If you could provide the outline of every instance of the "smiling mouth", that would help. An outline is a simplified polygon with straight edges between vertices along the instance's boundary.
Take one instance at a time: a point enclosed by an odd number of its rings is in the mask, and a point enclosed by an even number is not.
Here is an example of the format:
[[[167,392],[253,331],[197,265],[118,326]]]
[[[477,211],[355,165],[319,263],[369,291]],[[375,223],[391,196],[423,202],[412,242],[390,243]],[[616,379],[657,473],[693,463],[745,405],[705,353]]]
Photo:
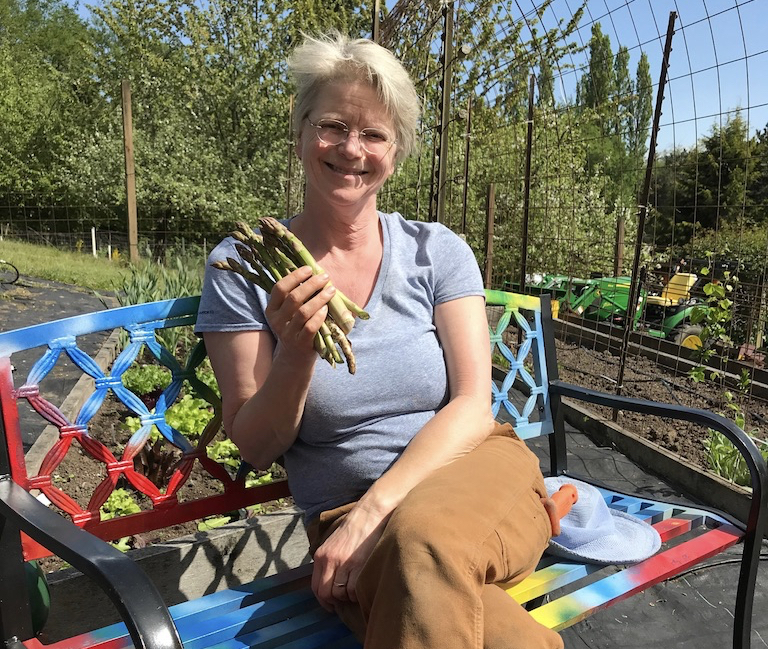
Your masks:
[[[362,175],[368,172],[361,170],[354,170],[341,168],[334,165],[330,163],[325,163],[331,170],[341,174],[348,175]]]

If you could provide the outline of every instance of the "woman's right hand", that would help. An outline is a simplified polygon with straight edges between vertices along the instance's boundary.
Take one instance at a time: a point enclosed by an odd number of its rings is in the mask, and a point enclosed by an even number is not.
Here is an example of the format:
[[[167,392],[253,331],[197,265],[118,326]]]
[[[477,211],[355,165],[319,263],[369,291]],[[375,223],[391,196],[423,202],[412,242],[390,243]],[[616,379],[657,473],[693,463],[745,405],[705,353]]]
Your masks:
[[[314,276],[309,266],[303,266],[285,276],[274,285],[270,295],[270,299],[265,311],[266,318],[278,342],[278,353],[290,357],[304,357],[316,353],[314,349],[314,338],[325,320],[328,311],[327,304],[336,291],[332,285],[325,286],[329,283],[329,276],[325,273]]]
[[[314,348],[313,341],[327,314],[327,304],[336,289],[324,289],[329,280],[327,275],[314,276],[309,267],[302,267],[285,276],[273,288],[265,313],[271,331],[210,332],[205,334],[206,345],[222,394],[223,425],[233,441],[239,446],[242,456],[257,468],[267,468],[293,444],[298,433],[308,389],[318,355]]]

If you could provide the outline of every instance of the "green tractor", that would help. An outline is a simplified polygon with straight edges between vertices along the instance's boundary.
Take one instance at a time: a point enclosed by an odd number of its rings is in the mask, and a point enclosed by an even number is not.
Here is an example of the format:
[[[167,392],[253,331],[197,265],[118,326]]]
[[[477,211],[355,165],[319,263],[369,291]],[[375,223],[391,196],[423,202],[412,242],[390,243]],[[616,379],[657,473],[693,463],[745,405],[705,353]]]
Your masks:
[[[691,323],[691,315],[694,309],[707,308],[707,304],[691,296],[691,290],[699,279],[695,273],[677,273],[671,277],[658,295],[642,286],[633,318],[633,328],[650,336],[667,339],[687,348],[696,349],[702,346],[700,325]],[[560,303],[560,309],[571,312],[592,320],[623,326],[627,315],[631,279],[627,277],[601,277],[588,279],[568,278],[561,276],[550,276],[551,289]]]

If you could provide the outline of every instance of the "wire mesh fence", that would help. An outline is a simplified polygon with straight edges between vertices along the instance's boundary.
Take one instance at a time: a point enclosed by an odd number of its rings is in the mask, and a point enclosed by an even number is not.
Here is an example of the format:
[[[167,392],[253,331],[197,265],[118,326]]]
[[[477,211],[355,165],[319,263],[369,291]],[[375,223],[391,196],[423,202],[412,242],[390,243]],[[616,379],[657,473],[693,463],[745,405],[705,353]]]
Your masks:
[[[639,0],[544,0],[421,2],[400,0],[382,21],[380,41],[405,61],[424,103],[418,145],[412,157],[402,163],[379,196],[379,209],[401,212],[406,218],[439,221],[464,236],[473,249],[490,287],[549,292],[556,298],[564,336],[594,348],[604,344],[616,354],[631,348],[628,361],[644,353],[685,373],[702,360],[696,345],[707,344],[716,352],[724,388],[736,386],[746,370],[753,394],[761,391],[768,328],[768,85],[762,83],[768,52],[760,32],[762,3],[758,0],[677,1]],[[121,256],[128,250],[126,204],[74,204],[69,197],[0,190],[0,235],[96,254]],[[231,226],[230,214],[221,204],[138,202],[139,254],[162,260],[169,250],[199,248],[201,257]],[[302,210],[302,169],[292,158],[290,139],[273,138],[268,154],[276,165],[270,201],[263,198],[264,186],[255,187],[253,208],[288,216]],[[276,132],[289,133],[291,103],[286,95],[278,113],[270,113]],[[715,325],[713,313],[728,300],[730,316]],[[655,134],[657,149],[649,160],[649,144]],[[655,109],[659,111],[657,132],[652,129]],[[668,37],[672,46],[665,63],[664,50]],[[647,202],[643,194],[645,177],[649,178]],[[632,285],[637,291],[635,304],[630,304]],[[700,339],[715,331],[714,342]],[[141,134],[140,113],[134,127]]]

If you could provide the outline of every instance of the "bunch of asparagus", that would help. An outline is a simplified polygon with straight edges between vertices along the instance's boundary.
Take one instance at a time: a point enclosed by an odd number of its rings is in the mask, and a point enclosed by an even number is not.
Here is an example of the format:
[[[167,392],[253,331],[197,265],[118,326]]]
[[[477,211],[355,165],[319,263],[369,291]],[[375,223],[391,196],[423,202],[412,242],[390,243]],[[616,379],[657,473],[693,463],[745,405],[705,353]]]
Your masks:
[[[212,263],[212,267],[237,273],[270,293],[277,281],[299,267],[306,265],[310,267],[315,275],[324,273],[299,239],[276,219],[269,217],[260,217],[257,223],[260,235],[253,231],[249,225],[239,221],[231,235],[238,240],[236,248],[243,260],[250,264],[250,270],[233,258]],[[319,355],[333,366],[344,361],[343,354],[350,374],[355,374],[356,362],[347,334],[352,330],[356,317],[367,320],[369,315],[337,289],[333,297],[328,304],[328,316],[314,339],[314,346]]]

